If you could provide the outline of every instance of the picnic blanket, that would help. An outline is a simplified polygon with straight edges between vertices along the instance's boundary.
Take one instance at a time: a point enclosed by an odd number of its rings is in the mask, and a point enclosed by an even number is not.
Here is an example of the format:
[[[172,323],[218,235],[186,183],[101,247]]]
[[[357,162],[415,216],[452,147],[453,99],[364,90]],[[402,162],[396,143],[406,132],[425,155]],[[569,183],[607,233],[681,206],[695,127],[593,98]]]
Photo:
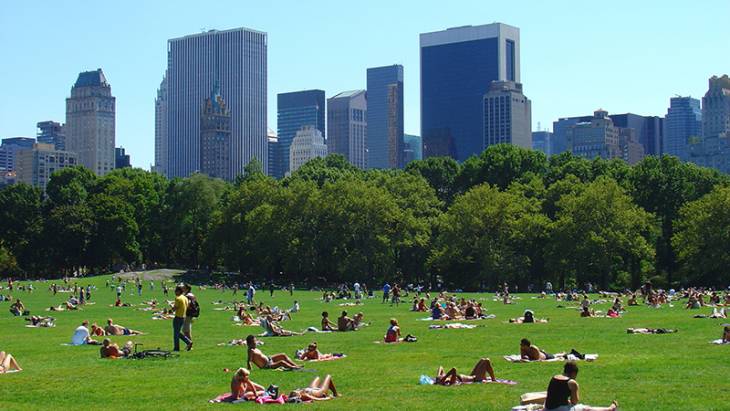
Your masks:
[[[718,339],[716,340],[711,341],[712,344],[722,345],[726,344],[730,344],[730,341],[724,343],[722,339]]]
[[[496,315],[492,314],[490,314],[480,318],[470,319],[462,319],[465,321],[474,321],[491,319],[496,318]],[[450,320],[441,319],[437,319],[435,320],[431,317],[428,317],[419,319],[421,321],[448,321]]]
[[[210,400],[209,399],[209,403],[238,403],[249,402],[243,398],[237,399],[230,393],[224,393]],[[260,397],[253,401],[258,404],[285,404],[287,400],[286,395],[280,395],[279,397],[275,398],[266,395],[261,397]]]
[[[471,329],[476,328],[479,326],[473,324],[453,323],[449,323],[447,324],[437,324],[429,325],[428,329]]]
[[[478,384],[498,384],[511,385],[515,385],[518,383],[515,381],[504,379],[499,379],[491,380],[493,379],[489,379],[479,382],[466,382],[457,384],[455,385]],[[435,385],[435,381],[432,377],[425,375],[421,375],[419,379],[419,384],[424,385]]]
[[[564,356],[556,357],[552,359],[544,360],[534,360],[536,361],[523,360],[519,354],[514,354],[512,355],[505,355],[504,359],[510,362],[544,362],[569,361],[580,361],[581,359],[571,354]],[[585,354],[585,361],[594,361],[598,358],[598,354]]]

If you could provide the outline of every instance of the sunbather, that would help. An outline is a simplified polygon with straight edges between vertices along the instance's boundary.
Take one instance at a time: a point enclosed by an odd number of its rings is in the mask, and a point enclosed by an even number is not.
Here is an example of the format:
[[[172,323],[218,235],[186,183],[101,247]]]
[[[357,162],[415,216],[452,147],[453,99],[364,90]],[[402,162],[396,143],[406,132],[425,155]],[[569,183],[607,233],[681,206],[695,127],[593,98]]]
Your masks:
[[[444,385],[453,385],[461,383],[465,383],[482,382],[487,380],[487,373],[492,381],[496,380],[495,374],[489,358],[481,358],[475,365],[470,374],[459,374],[455,367],[445,373],[443,367],[439,367],[436,377],[434,378],[435,384]]]
[[[9,372],[14,371],[22,371],[22,368],[18,364],[14,357],[10,354],[0,350],[0,374]]]
[[[101,343],[91,338],[88,328],[88,320],[83,320],[82,325],[75,329],[74,333],[72,337],[71,345],[98,345]]]
[[[677,331],[676,329],[656,328],[657,329],[651,328],[627,328],[627,334],[661,334],[676,333]]]
[[[580,316],[583,317],[592,317],[595,315],[594,311],[590,310],[589,307],[585,306],[587,307],[583,307]]]
[[[265,388],[249,379],[250,371],[245,368],[239,368],[234,374],[231,381],[231,394],[234,400],[243,398],[247,400],[253,400],[265,393]]]
[[[267,315],[266,317],[260,320],[260,324],[264,329],[267,336],[287,336],[302,335],[299,333],[283,329],[272,317],[271,315]]]
[[[579,387],[576,381],[578,370],[576,363],[569,361],[564,366],[564,370],[563,374],[553,376],[547,388],[547,395],[544,407],[545,411],[614,411],[618,406],[617,402],[613,401],[610,407],[593,407],[580,404]]]
[[[35,316],[31,316],[24,319],[27,321],[29,321],[31,326],[40,327],[54,327],[55,318],[51,317]]]
[[[111,318],[107,320],[107,325],[104,329],[107,335],[119,336],[122,335],[138,335],[142,334],[142,332],[130,329],[120,325],[113,324],[113,320]]]
[[[399,325],[397,320],[394,318],[390,320],[390,326],[386,332],[384,339],[384,343],[393,343],[402,341],[400,329]]]
[[[730,342],[730,326],[725,326],[724,329],[722,339],[722,343],[724,344]]]
[[[257,348],[255,336],[249,335],[246,339],[246,343],[248,348],[247,353],[247,368],[251,369],[251,361],[258,367],[262,369],[274,369],[282,367],[289,369],[299,369],[301,367],[295,363],[285,354],[281,353],[273,355],[269,357],[262,353],[262,351]]]
[[[105,338],[102,342],[102,346],[100,349],[100,354],[101,358],[107,358],[114,359],[118,358],[127,357],[131,352],[133,345],[131,341],[127,342],[124,347],[120,348],[117,344],[111,342],[110,338]]]
[[[323,311],[322,314],[321,327],[322,331],[335,331],[335,324],[330,321],[328,315],[329,315],[327,311]]]
[[[24,305],[20,299],[18,298],[10,307],[10,312],[15,316],[20,316],[24,314],[26,310]]]
[[[526,310],[523,315],[523,317],[514,318],[509,320],[510,323],[515,323],[519,324],[526,323],[547,323],[548,319],[541,318],[537,319],[534,318],[534,312],[530,310]]]
[[[523,361],[542,361],[556,359],[566,359],[568,354],[563,352],[560,353],[550,354],[534,345],[527,339],[523,338],[520,343],[520,355]],[[584,359],[586,356],[573,349],[568,353],[580,359]]]
[[[356,330],[355,325],[353,319],[349,318],[346,311],[342,311],[342,313],[340,317],[339,316],[337,321],[338,331],[352,331]]]
[[[334,397],[338,396],[336,388],[330,375],[328,375],[322,380],[318,377],[316,377],[307,388],[293,390],[289,395],[288,400],[293,402],[299,399],[302,401],[312,401],[329,399],[328,392],[331,390]]]

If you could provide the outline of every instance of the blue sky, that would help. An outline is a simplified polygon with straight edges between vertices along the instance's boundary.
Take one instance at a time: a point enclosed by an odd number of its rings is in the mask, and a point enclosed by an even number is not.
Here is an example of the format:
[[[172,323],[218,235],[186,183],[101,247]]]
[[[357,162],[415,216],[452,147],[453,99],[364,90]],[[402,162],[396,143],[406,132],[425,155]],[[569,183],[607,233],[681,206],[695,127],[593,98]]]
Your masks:
[[[0,137],[35,136],[35,123],[42,120],[65,121],[65,100],[79,72],[102,67],[117,99],[117,144],[126,147],[135,166],[148,168],[154,157],[154,97],[166,66],[166,40],[206,29],[225,29],[244,26],[268,32],[269,49],[268,115],[270,128],[276,129],[276,93],[311,88],[325,89],[328,97],[346,89],[365,88],[365,68],[398,63],[405,66],[405,131],[418,134],[420,126],[418,34],[463,25],[502,22],[521,28],[521,73],[526,95],[533,101],[533,129],[550,127],[558,117],[587,114],[600,107],[612,112],[664,115],[671,95],[703,96],[710,75],[730,73],[730,0],[679,1],[670,0],[592,2],[580,1],[431,1],[373,0],[357,2],[336,0],[222,1],[133,1],[110,2],[37,0],[32,2],[6,1],[0,6]]]

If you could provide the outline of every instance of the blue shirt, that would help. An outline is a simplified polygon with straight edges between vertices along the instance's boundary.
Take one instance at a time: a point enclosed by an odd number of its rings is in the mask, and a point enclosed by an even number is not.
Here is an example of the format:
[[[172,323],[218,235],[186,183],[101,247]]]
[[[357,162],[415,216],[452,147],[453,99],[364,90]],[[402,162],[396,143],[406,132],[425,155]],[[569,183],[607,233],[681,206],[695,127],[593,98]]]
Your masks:
[[[385,293],[389,293],[391,288],[389,284],[387,283],[386,283],[383,288],[383,292]]]

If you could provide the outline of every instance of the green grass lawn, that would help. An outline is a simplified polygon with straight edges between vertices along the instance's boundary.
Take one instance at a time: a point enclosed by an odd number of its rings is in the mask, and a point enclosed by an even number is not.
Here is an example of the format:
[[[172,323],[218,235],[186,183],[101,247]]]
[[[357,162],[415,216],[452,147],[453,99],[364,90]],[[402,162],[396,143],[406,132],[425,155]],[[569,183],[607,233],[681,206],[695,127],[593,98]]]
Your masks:
[[[525,336],[550,353],[572,349],[601,355],[596,362],[579,364],[582,402],[593,405],[607,405],[616,398],[624,410],[730,410],[730,346],[710,345],[709,341],[720,337],[722,320],[692,318],[698,311],[687,311],[679,304],[659,309],[632,306],[621,319],[581,318],[574,308],[558,308],[555,299],[539,300],[523,293],[513,306],[492,301],[492,294],[467,295],[480,299],[496,319],[476,322],[484,327],[468,330],[428,330],[428,321],[418,321],[428,314],[410,312],[409,302],[393,308],[377,299],[367,300],[362,307],[345,307],[352,314],[361,310],[372,325],[358,332],[305,335],[285,338],[264,338],[263,352],[290,354],[316,339],[322,352],[345,352],[347,359],[306,365],[317,372],[284,372],[254,369],[251,378],[262,385],[278,384],[284,392],[306,385],[316,375],[331,374],[342,396],[334,400],[304,405],[286,405],[311,409],[400,409],[509,410],[524,392],[545,390],[550,377],[561,370],[562,363],[508,363],[501,356],[519,352],[519,340]],[[56,328],[26,328],[23,318],[10,316],[8,302],[0,303],[0,349],[14,354],[25,371],[0,376],[0,410],[54,409],[91,409],[154,410],[254,408],[254,404],[207,404],[208,400],[228,390],[231,374],[222,370],[245,366],[245,350],[241,347],[221,347],[216,344],[262,332],[260,328],[232,326],[231,312],[213,310],[212,300],[232,301],[232,292],[194,290],[201,303],[202,315],[194,324],[195,349],[171,360],[100,360],[97,346],[63,346],[83,319],[102,324],[110,317],[117,323],[148,333],[140,337],[111,337],[121,345],[129,339],[144,344],[144,348],[171,348],[171,321],[152,321],[150,313],[132,308],[111,308],[116,293],[104,287],[106,276],[78,282],[98,285],[91,299],[97,304],[85,307],[83,311],[51,313],[58,319]],[[438,366],[455,367],[466,374],[480,357],[491,357],[498,377],[519,381],[513,386],[487,384],[451,387],[417,385],[420,374],[433,375]],[[283,327],[300,331],[308,326],[318,326],[323,309],[336,318],[342,301],[321,303],[319,293],[296,291],[293,296],[278,290],[271,299],[267,292],[259,291],[256,297],[273,306],[288,308],[296,298],[303,310]],[[37,283],[33,294],[16,292],[34,314],[48,315],[43,309],[61,303],[68,294],[53,296],[47,289],[50,283]],[[419,342],[390,345],[379,344],[392,316],[399,320],[404,334],[417,335]],[[508,324],[507,318],[519,316],[526,307],[536,311],[536,316],[550,318],[549,324]],[[142,298],[129,286],[123,300],[135,304],[151,298],[164,298],[158,282],[153,293],[146,282]],[[663,327],[680,329],[676,335],[626,335],[626,327]],[[608,304],[594,307],[605,311]]]

